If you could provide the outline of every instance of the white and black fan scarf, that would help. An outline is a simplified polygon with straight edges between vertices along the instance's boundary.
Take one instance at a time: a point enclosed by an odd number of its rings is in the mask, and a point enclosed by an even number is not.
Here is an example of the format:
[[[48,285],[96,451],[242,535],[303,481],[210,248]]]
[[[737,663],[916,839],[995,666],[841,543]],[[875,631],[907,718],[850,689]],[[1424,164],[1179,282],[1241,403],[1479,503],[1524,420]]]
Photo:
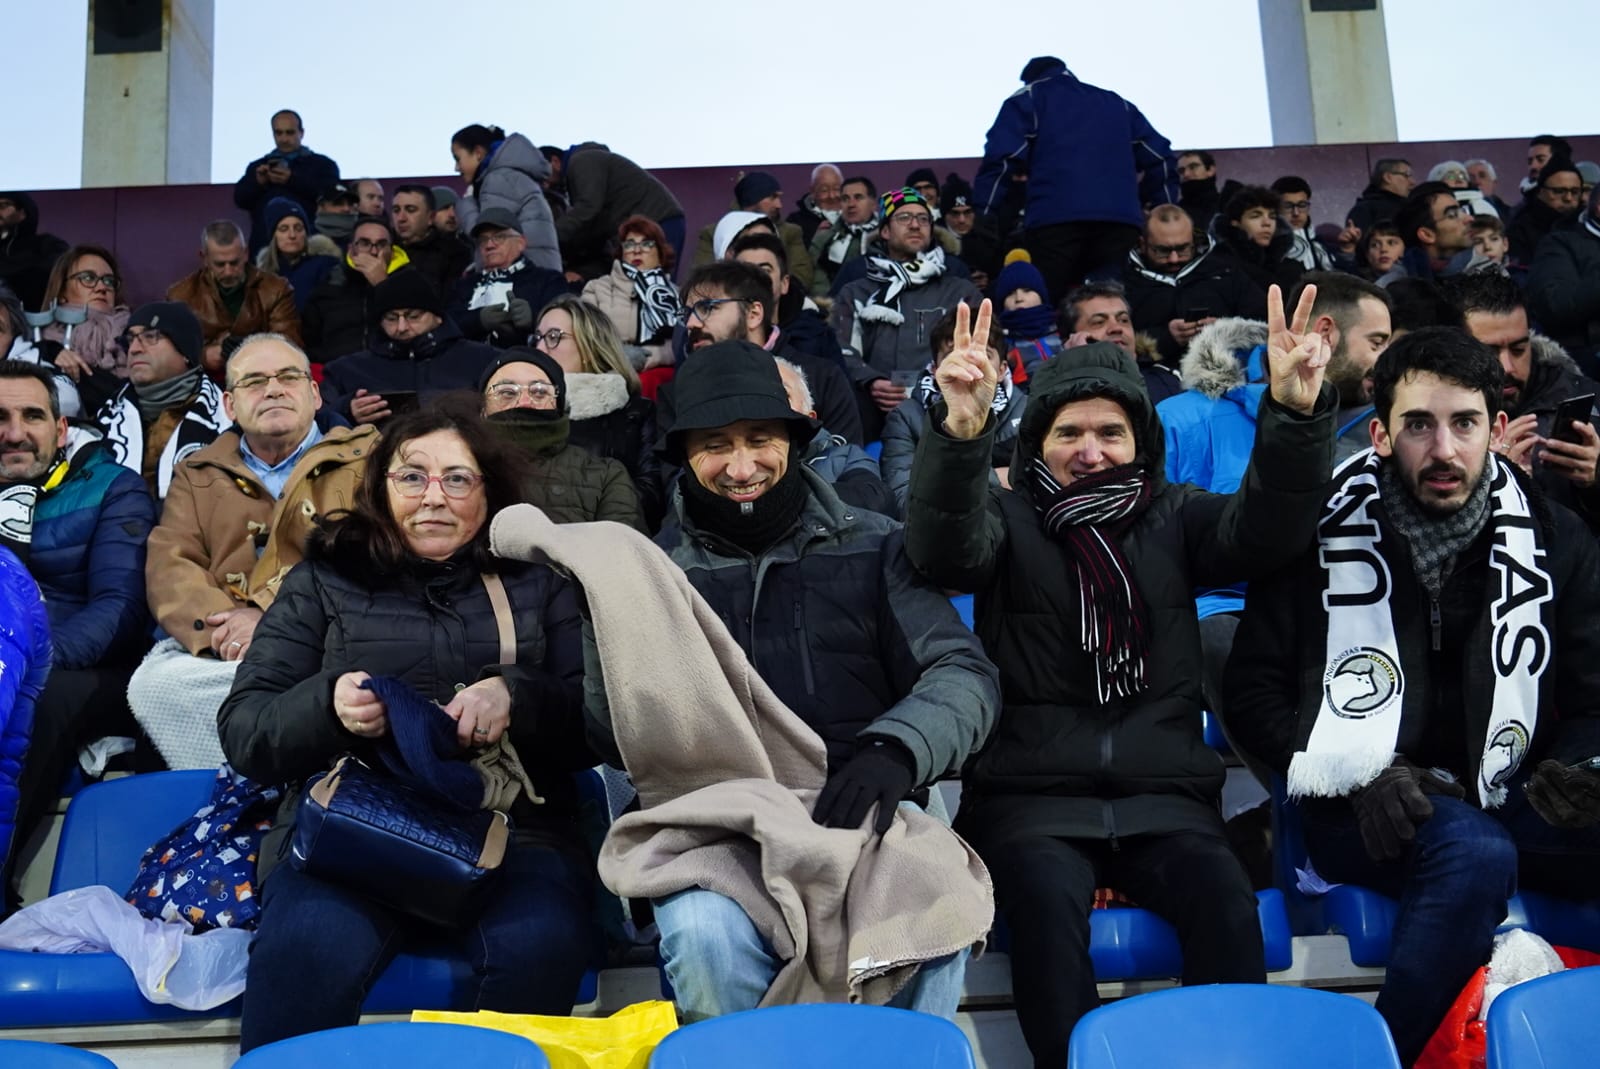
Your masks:
[[[638,343],[648,344],[664,334],[670,334],[681,316],[682,307],[678,291],[665,269],[641,270],[623,261],[618,261],[622,270],[633,286],[633,291],[638,303]]]

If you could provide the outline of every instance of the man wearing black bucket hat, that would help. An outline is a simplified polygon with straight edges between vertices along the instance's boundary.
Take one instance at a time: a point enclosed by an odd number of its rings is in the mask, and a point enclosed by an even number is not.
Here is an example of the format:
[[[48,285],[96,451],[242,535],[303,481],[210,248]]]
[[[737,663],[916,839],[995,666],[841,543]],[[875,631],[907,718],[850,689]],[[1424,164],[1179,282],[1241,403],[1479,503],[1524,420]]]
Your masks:
[[[898,525],[883,516],[844,505],[826,482],[798,459],[818,425],[791,408],[771,353],[737,339],[704,347],[678,373],[674,418],[662,445],[666,456],[684,469],[659,543],[717,613],[773,692],[821,737],[827,751],[828,779],[813,811],[816,822],[832,827],[859,827],[877,805],[873,828],[882,834],[901,802],[923,802],[933,781],[955,772],[986,738],[1000,699],[994,670],[943,595],[914,575],[904,554]],[[733,899],[698,887],[655,902],[665,967],[686,1020],[755,1008],[782,965]],[[925,965],[896,1003],[949,1017],[959,1000],[966,956],[964,951]],[[609,746],[603,686],[586,686],[601,753]]]
[[[996,373],[984,350],[992,311],[985,300],[972,330],[967,309],[958,309],[955,348],[937,370],[943,404],[931,413],[913,465],[907,506],[906,549],[913,564],[940,587],[976,592],[976,630],[1000,671],[1006,703],[991,743],[965,771],[958,830],[981,853],[995,883],[997,907],[1008,921],[1018,1018],[1037,1067],[1064,1065],[1071,1028],[1098,1000],[1088,949],[1090,907],[1096,888],[1109,885],[1173,923],[1182,946],[1184,983],[1264,982],[1263,944],[1250,882],[1224,836],[1220,810],[1223,766],[1201,737],[1201,649],[1193,587],[1251,579],[1293,559],[1311,543],[1332,460],[1335,396],[1323,382],[1328,343],[1307,328],[1316,290],[1310,286],[1288,326],[1277,286],[1269,299],[1270,394],[1263,401],[1249,468],[1237,493],[1225,497],[1165,482],[1163,430],[1134,359],[1104,341],[1068,350],[1043,364],[1034,379],[1010,471],[1011,489],[989,489]]]

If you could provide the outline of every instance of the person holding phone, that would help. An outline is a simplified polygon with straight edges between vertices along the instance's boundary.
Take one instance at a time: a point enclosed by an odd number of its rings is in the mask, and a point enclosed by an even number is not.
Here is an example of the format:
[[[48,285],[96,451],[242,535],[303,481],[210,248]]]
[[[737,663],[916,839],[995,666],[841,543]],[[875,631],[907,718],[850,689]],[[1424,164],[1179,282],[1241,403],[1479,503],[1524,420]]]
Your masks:
[[[1499,451],[1531,475],[1550,498],[1576,511],[1600,534],[1600,486],[1596,478],[1600,457],[1600,437],[1593,403],[1600,385],[1580,372],[1568,354],[1553,340],[1532,332],[1521,288],[1499,272],[1471,272],[1446,281],[1443,296],[1462,313],[1467,332],[1495,351],[1504,376],[1502,396],[1509,423]]]
[[[266,207],[274,198],[287,197],[299,204],[309,219],[316,214],[319,193],[340,180],[339,165],[332,159],[312,151],[303,144],[303,123],[297,111],[286,109],[273,114],[271,124],[275,146],[273,151],[249,164],[234,188],[234,204],[251,214],[251,225],[248,250],[252,259],[272,238],[272,228],[266,221]]]
[[[498,351],[491,346],[464,338],[456,324],[445,316],[442,299],[430,282],[412,267],[404,267],[372,288],[372,314],[378,329],[369,335],[372,339],[365,351],[348,355],[326,365],[323,387],[335,409],[356,424],[382,425],[390,417],[426,404],[435,396],[454,390],[475,389],[480,377],[496,358]]]
[[[1139,247],[1130,254],[1122,278],[1136,331],[1155,337],[1162,360],[1175,366],[1194,336],[1217,319],[1235,316],[1257,320],[1265,319],[1266,292],[1238,266],[1215,254],[1209,238],[1198,237],[1191,217],[1175,204],[1155,207],[1146,220]]]
[[[1230,732],[1281,776],[1303,822],[1309,859],[1322,880],[1366,886],[1399,899],[1385,978],[1375,1004],[1390,1026],[1402,1065],[1413,1064],[1473,971],[1486,960],[1513,891],[1520,886],[1584,900],[1600,894],[1600,710],[1600,549],[1573,512],[1547,500],[1501,449],[1507,427],[1505,375],[1492,352],[1454,327],[1428,327],[1405,334],[1386,349],[1373,368],[1375,412],[1368,425],[1372,446],[1335,472],[1312,544],[1289,567],[1251,584],[1224,682]]]

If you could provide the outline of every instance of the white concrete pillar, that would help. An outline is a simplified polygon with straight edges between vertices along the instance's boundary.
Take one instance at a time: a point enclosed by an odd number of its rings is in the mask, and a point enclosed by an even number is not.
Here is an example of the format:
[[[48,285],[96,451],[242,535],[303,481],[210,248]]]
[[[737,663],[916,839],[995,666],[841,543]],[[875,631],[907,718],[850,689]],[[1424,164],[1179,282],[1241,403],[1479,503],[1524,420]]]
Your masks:
[[[1258,0],[1274,145],[1396,141],[1398,137],[1382,0]]]
[[[89,10],[83,129],[82,183],[84,187],[209,183],[211,178],[214,0],[89,0]]]

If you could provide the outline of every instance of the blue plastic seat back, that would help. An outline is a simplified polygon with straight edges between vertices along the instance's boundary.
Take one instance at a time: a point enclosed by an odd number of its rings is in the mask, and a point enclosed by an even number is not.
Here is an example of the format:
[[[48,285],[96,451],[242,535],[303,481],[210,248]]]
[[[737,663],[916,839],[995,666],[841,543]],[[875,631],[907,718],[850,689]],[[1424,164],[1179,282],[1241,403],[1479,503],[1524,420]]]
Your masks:
[[[1371,1006],[1353,996],[1279,985],[1209,985],[1165,990],[1136,996],[1093,1010],[1076,1025],[1069,1043],[1068,1069],[1143,1069],[1150,1066],[1202,1066],[1241,1069],[1399,1069],[1398,1057],[1386,1024]]]
[[[956,609],[963,623],[971,630],[975,630],[974,603],[973,595],[969,594],[952,596],[949,600]]]
[[[865,443],[864,450],[874,461],[880,461],[883,448],[883,444],[881,439]]]
[[[51,883],[51,894],[81,887],[105,885],[122,894],[132,882],[144,851],[209,802],[216,774],[213,769],[145,773],[87,786],[71,800],[63,825]]]
[[[10,1040],[0,1040],[0,1066],[4,1069],[99,1069],[116,1069],[115,1063],[100,1054],[67,1046],[41,1042]]]
[[[767,1069],[813,1069],[820,1066],[870,1066],[874,1069],[974,1069],[975,1062],[969,1041],[959,1027],[939,1017],[892,1008],[841,1004],[811,1004],[752,1010],[696,1023],[671,1033],[658,1045],[648,1064],[651,1069],[741,1069],[755,1065]]]
[[[1512,986],[1499,995],[1491,1005],[1487,1021],[1487,1069],[1592,1069],[1600,1055],[1600,1032],[1596,1031],[1595,1012],[1600,1003],[1600,966],[1565,971]]]
[[[358,1069],[435,1069],[440,1066],[493,1067],[497,1069],[549,1069],[550,1062],[538,1046],[524,1037],[489,1029],[444,1023],[392,1022],[332,1029],[283,1040],[252,1050],[235,1062],[235,1069]]]

